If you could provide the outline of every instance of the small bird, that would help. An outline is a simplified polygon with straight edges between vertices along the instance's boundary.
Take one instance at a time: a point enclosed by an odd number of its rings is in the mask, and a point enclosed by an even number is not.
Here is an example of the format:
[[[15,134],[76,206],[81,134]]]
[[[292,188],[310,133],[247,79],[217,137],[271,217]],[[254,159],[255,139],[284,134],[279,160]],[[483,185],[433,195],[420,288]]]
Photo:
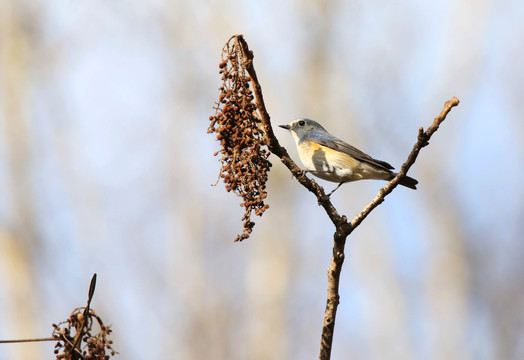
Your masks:
[[[377,179],[389,181],[398,174],[392,171],[394,168],[389,163],[375,159],[340,139],[330,134],[318,123],[309,119],[297,119],[286,125],[280,125],[280,127],[289,130],[295,139],[299,156],[307,171],[320,178],[328,181],[340,183],[328,196],[338,189],[343,183],[366,179]],[[406,176],[400,180],[399,184],[415,190],[418,181],[413,178]]]

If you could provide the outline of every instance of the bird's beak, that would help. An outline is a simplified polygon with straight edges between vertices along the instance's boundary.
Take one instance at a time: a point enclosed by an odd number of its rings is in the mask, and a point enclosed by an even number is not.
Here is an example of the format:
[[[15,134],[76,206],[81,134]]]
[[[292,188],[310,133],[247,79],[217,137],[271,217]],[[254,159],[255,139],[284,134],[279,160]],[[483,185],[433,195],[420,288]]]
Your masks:
[[[291,127],[288,125],[280,125],[278,126],[287,130],[290,130]]]

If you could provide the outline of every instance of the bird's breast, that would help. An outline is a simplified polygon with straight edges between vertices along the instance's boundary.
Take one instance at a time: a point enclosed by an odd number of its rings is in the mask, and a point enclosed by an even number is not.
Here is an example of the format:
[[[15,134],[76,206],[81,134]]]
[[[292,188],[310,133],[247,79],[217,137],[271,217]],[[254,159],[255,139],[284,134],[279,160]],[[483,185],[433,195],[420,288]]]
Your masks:
[[[357,180],[360,176],[358,174],[360,166],[360,162],[347,154],[318,144],[312,141],[304,141],[298,144],[298,149],[299,155],[304,166],[315,175],[326,180],[336,182],[341,182]]]

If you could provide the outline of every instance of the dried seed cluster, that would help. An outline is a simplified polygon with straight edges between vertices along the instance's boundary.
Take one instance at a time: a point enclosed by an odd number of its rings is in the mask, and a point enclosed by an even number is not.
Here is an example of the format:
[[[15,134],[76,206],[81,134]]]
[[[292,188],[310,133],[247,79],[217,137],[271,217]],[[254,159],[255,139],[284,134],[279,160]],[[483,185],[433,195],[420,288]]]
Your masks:
[[[260,216],[270,206],[263,202],[267,196],[266,185],[271,164],[268,160],[269,153],[266,140],[261,122],[257,114],[252,92],[249,88],[250,78],[244,65],[247,60],[243,55],[241,47],[234,36],[223,48],[222,61],[219,66],[223,84],[219,87],[220,93],[219,100],[215,107],[215,115],[210,117],[210,125],[207,133],[217,133],[216,137],[223,148],[214,155],[222,154],[220,176],[225,184],[227,192],[232,191],[242,197],[243,201],[240,205],[246,209],[243,219],[244,232],[236,237],[234,241],[241,241],[248,238],[255,224],[251,219],[251,213]]]
[[[111,332],[110,326],[104,325],[100,317],[91,309],[84,324],[83,322],[85,308],[81,307],[74,310],[68,319],[58,324],[53,324],[53,337],[58,340],[54,351],[57,360],[68,360],[80,357],[72,355],[75,351],[73,347],[78,330],[82,332],[82,337],[78,343],[78,348],[85,360],[108,360],[117,353],[112,347],[113,342],[108,337]],[[93,323],[96,321],[101,331],[93,335]]]

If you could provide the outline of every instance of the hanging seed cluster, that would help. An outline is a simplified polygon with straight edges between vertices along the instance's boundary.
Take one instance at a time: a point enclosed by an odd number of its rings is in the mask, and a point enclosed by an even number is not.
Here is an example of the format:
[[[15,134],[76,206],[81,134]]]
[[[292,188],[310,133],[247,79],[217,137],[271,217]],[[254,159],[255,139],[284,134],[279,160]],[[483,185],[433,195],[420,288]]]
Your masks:
[[[68,319],[58,324],[53,324],[53,337],[58,340],[54,351],[57,360],[67,360],[80,358],[79,355],[73,348],[75,337],[78,331],[82,331],[82,337],[79,342],[82,358],[88,360],[108,360],[117,353],[112,347],[113,342],[108,338],[111,331],[110,326],[104,325],[100,317],[91,309],[88,314],[86,322],[83,324],[85,307],[75,309]],[[99,333],[93,334],[93,325],[95,321],[100,329]]]
[[[210,125],[207,133],[217,133],[216,137],[222,148],[215,156],[221,155],[221,168],[219,176],[225,184],[227,192],[232,191],[241,197],[243,201],[240,205],[245,208],[245,213],[242,219],[244,229],[242,233],[236,237],[234,241],[241,241],[248,238],[255,224],[251,219],[252,212],[260,217],[269,206],[263,202],[267,196],[266,185],[271,164],[268,160],[269,153],[261,122],[257,115],[253,94],[249,87],[251,80],[244,66],[246,60],[243,56],[241,48],[235,37],[224,46],[222,57],[222,61],[219,66],[223,84],[219,87],[220,93],[219,100],[215,107],[215,115],[210,117]]]

